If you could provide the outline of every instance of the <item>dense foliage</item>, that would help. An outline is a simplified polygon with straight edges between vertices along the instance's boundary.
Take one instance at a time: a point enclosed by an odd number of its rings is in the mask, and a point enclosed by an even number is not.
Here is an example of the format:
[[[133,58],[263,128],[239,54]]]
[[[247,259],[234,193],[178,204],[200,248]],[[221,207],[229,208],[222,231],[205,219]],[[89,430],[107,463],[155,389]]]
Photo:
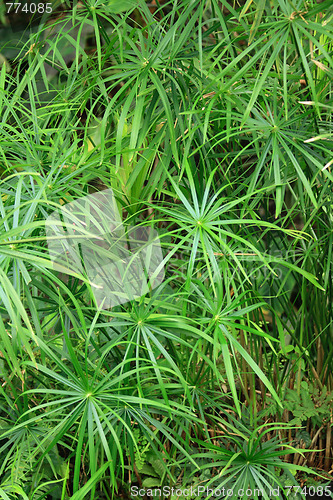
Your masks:
[[[131,487],[177,486],[178,492],[168,498],[188,498],[179,490],[200,485],[228,489],[250,488],[252,493],[243,498],[257,498],[256,487],[268,499],[270,488],[282,489],[316,484],[309,472],[320,472],[322,486],[332,472],[333,348],[333,238],[332,149],[333,2],[261,0],[241,2],[187,0],[152,2],[83,1],[71,5],[64,3],[55,8],[47,23],[23,32],[12,28],[1,3],[0,90],[0,313],[0,497],[6,499],[92,499],[131,498]],[[53,267],[47,248],[45,221],[53,211],[83,196],[112,188],[125,226],[153,227],[159,234],[163,252],[164,282],[140,298],[105,310],[99,308],[85,275]]]

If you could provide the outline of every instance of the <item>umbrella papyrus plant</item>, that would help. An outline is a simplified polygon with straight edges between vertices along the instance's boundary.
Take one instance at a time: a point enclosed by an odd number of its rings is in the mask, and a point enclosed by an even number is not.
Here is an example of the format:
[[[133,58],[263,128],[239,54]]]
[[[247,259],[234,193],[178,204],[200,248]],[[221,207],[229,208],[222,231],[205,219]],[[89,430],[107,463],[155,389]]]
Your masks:
[[[48,247],[51,259],[54,264],[65,264],[67,268],[73,272],[86,275],[98,306],[104,310],[140,297],[160,284],[164,280],[163,258],[158,234],[153,228],[139,225],[128,227],[123,226],[113,193],[110,188],[84,197],[69,203],[54,211],[46,220],[46,231]]]

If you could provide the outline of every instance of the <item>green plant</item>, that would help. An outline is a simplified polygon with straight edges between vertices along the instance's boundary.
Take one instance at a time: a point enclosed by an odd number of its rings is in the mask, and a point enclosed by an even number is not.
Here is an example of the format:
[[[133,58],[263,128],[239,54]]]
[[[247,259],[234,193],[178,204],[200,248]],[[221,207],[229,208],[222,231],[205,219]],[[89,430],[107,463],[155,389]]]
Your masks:
[[[126,482],[151,479],[168,484],[217,484],[283,486],[285,478],[277,469],[295,472],[304,456],[283,444],[301,436],[280,422],[305,423],[296,406],[300,403],[308,418],[302,437],[312,442],[311,464],[331,471],[331,406],[333,349],[332,286],[332,97],[333,9],[331,0],[230,2],[186,1],[90,2],[60,2],[48,22],[16,36],[10,33],[3,1],[0,5],[0,16],[7,21],[0,33],[0,373],[0,494],[5,498],[115,498],[124,492]],[[50,214],[70,202],[107,188],[113,189],[124,226],[152,227],[161,235],[166,281],[143,297],[104,311],[98,308],[87,276],[64,267],[54,267],[47,251],[45,222]],[[188,468],[183,483],[177,468],[186,461]],[[250,416],[248,428],[237,420],[248,411]],[[223,414],[226,404],[231,405],[238,417]],[[269,423],[259,422],[260,411],[266,411]],[[324,421],[326,434],[313,439]],[[227,427],[229,435],[220,440],[218,431]],[[285,481],[298,481],[289,474]]]
[[[204,483],[210,497],[225,498],[236,498],[243,497],[247,499],[270,498],[282,498],[286,491],[284,487],[288,479],[289,485],[298,486],[295,476],[296,472],[301,471],[312,473],[311,469],[283,461],[281,458],[298,451],[291,446],[282,442],[279,436],[280,432],[288,427],[281,424],[267,423],[254,427],[238,420],[229,413],[225,419],[217,418],[223,431],[213,438],[216,445],[209,441],[205,443],[206,453],[200,453],[201,459],[206,459],[206,464],[201,467],[201,471],[211,469],[213,477]],[[283,470],[284,479],[279,477],[278,470]]]

